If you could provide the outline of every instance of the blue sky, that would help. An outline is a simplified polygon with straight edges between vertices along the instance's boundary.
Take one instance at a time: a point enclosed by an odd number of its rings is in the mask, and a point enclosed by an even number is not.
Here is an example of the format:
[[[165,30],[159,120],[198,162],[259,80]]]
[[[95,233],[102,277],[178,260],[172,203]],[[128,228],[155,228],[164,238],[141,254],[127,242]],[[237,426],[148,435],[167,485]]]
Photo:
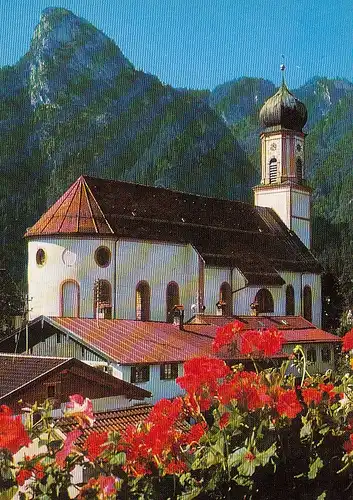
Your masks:
[[[352,60],[353,38],[352,34],[353,0],[89,0],[59,0],[56,4],[51,0],[0,0],[0,66],[14,63],[28,50],[32,34],[43,9],[50,6],[64,7],[85,18],[115,40],[124,53],[137,68],[155,74],[164,82],[177,87],[202,88],[212,88],[226,81],[246,75],[266,78],[278,84],[280,79],[281,54],[285,55],[288,83],[293,89],[315,75],[346,78],[353,81],[353,67]]]

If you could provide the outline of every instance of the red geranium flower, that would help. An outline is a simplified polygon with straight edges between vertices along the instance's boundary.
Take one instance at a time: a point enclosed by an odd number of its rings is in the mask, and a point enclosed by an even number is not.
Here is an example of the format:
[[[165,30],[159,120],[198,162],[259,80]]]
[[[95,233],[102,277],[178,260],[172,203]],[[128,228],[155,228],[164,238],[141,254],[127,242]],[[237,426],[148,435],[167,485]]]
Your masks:
[[[19,486],[23,486],[26,480],[27,480],[32,477],[32,473],[30,470],[26,469],[21,469],[16,475],[16,479],[17,483]]]
[[[327,394],[329,399],[331,400],[334,399],[337,393],[335,391],[335,387],[333,383],[330,383],[326,384],[320,383],[319,386],[319,388],[322,392]]]
[[[276,406],[278,413],[282,416],[286,416],[289,418],[295,418],[302,409],[302,407],[299,402],[297,398],[295,390],[291,389],[289,390],[284,390],[279,394],[278,399]]]
[[[84,448],[87,450],[87,454],[88,458],[91,462],[95,460],[108,446],[107,442],[108,438],[108,432],[99,432],[95,431],[90,434],[86,439]]]
[[[241,354],[247,355],[251,354],[256,355],[263,355],[266,357],[270,357],[279,352],[282,348],[284,340],[283,336],[281,332],[275,329],[265,329],[263,330],[249,330],[242,333],[241,350],[240,348]]]
[[[219,352],[224,345],[228,345],[232,343],[237,333],[239,333],[244,327],[243,323],[237,320],[233,322],[228,324],[223,327],[217,328],[215,338],[212,344],[213,350],[215,352]]]
[[[301,393],[304,401],[308,406],[312,402],[317,405],[321,402],[322,398],[322,392],[315,388],[310,387],[308,388],[302,388]]]
[[[0,408],[0,448],[5,448],[14,454],[23,446],[27,446],[31,442],[29,437],[22,422],[21,416],[13,417],[10,409],[7,406],[3,405]]]
[[[349,350],[353,349],[353,328],[348,332],[347,332],[343,338],[342,350],[343,352],[347,351],[351,351]]]
[[[187,466],[185,462],[181,460],[173,459],[166,465],[165,472],[168,474],[180,474],[187,471]]]

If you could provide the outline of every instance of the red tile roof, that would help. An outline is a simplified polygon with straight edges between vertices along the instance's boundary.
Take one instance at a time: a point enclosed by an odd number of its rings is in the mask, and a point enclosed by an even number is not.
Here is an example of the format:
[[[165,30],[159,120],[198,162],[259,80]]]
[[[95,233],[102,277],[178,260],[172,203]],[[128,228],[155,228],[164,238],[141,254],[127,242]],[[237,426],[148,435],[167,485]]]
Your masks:
[[[28,229],[25,235],[25,237],[42,234],[69,234],[73,233],[80,234],[101,234],[105,235],[114,234],[101,209],[83,177],[80,177],[59,199],[32,227]]]
[[[207,265],[237,267],[243,274],[248,284],[281,285],[285,282],[277,271],[282,270],[320,272],[321,268],[317,261],[296,235],[289,230],[273,210],[241,202],[206,197],[125,182],[99,179],[82,175],[55,204],[27,231],[25,236],[54,235],[68,234],[83,235],[97,234],[140,239],[192,244],[202,256]]]
[[[298,342],[310,343],[315,342],[341,342],[341,338],[318,328],[306,319],[300,316],[241,316],[233,317],[202,315],[198,315],[193,318],[185,325],[187,328],[194,327],[199,324],[199,332],[203,332],[209,336],[215,336],[216,327],[223,326],[237,319],[243,323],[245,330],[256,330],[264,328],[275,328],[282,331],[287,343]]]
[[[75,445],[81,448],[90,433],[94,432],[117,432],[122,433],[128,425],[137,425],[147,418],[153,406],[151,405],[139,405],[128,408],[94,413],[95,420],[92,427],[85,428],[82,435],[75,441]],[[67,433],[77,427],[78,427],[78,423],[76,419],[72,417],[66,417],[58,421],[58,426],[62,432]]]

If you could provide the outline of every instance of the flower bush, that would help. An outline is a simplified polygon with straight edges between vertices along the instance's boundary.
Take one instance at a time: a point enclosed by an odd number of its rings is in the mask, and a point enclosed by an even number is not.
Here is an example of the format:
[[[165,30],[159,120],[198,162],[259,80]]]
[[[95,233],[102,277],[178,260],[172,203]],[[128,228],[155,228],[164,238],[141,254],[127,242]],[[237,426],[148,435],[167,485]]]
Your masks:
[[[71,396],[64,419],[60,421],[53,420],[49,403],[34,406],[29,412],[29,416],[40,413],[41,417],[35,424],[24,426],[20,417],[12,415],[7,407],[0,408],[0,462],[2,498],[37,499],[178,499],[183,500],[200,499],[328,499],[351,498],[353,494],[353,377],[348,361],[346,373],[340,379],[329,372],[321,376],[310,376],[306,371],[307,364],[300,346],[279,366],[258,371],[256,360],[269,358],[281,350],[283,342],[280,332],[273,330],[245,331],[241,323],[235,322],[218,330],[213,345],[215,353],[233,345],[239,346],[242,354],[254,360],[254,370],[246,372],[242,365],[229,366],[217,357],[199,357],[186,362],[183,375],[176,380],[186,395],[170,400],[161,400],[154,406],[147,419],[135,426],[129,425],[121,434],[93,431],[83,440],[83,432],[95,422],[91,402],[78,395]],[[91,476],[87,484],[74,484],[73,473],[77,467],[88,468]],[[342,351],[349,352],[353,347],[353,329],[343,338]],[[67,417],[76,420],[77,426],[64,434],[60,431]],[[294,364],[301,377],[288,374],[289,366]],[[31,454],[32,443],[37,443],[36,453]],[[80,447],[75,443],[80,436]]]

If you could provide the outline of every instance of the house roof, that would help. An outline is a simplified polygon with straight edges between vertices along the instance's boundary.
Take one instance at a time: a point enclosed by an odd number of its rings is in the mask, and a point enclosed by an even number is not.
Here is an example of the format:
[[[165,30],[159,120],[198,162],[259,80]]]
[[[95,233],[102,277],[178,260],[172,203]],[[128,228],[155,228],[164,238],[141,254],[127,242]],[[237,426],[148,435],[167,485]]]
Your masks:
[[[207,265],[227,267],[237,267],[243,274],[248,284],[281,285],[285,282],[277,272],[285,270],[308,272],[321,272],[321,267],[311,253],[294,233],[290,231],[272,209],[254,206],[242,202],[211,198],[164,189],[125,182],[100,179],[82,175],[67,191],[26,233],[26,237],[58,235],[86,236],[90,235],[109,236],[192,244],[200,254]]]
[[[95,420],[92,427],[88,427],[84,429],[82,434],[75,442],[75,446],[82,447],[89,434],[93,432],[116,432],[123,433],[128,425],[137,425],[146,419],[149,415],[154,405],[145,404],[147,405],[138,405],[122,409],[94,413]],[[58,425],[59,429],[66,434],[75,428],[79,426],[77,419],[70,417],[66,417],[59,420]],[[190,429],[189,425],[185,420],[176,424],[178,429],[186,431]]]
[[[93,426],[84,429],[82,435],[74,443],[78,446],[82,446],[88,435],[94,432],[111,432],[113,431],[121,433],[125,430],[128,425],[136,425],[138,424],[147,418],[153,406],[151,405],[139,405],[123,409],[94,413],[95,420]],[[78,427],[78,421],[72,417],[66,417],[59,420],[58,425],[61,431],[63,431],[65,434],[77,427]]]
[[[152,395],[149,392],[139,387],[124,381],[78,360],[74,358],[50,357],[15,354],[8,354],[0,353],[0,403],[3,403],[9,396],[13,396],[27,388],[37,383],[41,383],[49,375],[57,371],[61,372],[66,370],[72,372],[74,375],[86,378],[93,383],[101,385],[104,389],[102,396],[111,395],[123,395],[135,399],[143,399]]]
[[[246,329],[276,328],[282,331],[287,343],[340,342],[340,338],[317,328],[302,317],[273,317],[261,316],[253,317],[249,316],[229,317],[204,315],[196,317],[184,325],[182,332],[177,325],[159,322],[147,322],[127,320],[90,319],[72,318],[56,318],[41,317],[29,323],[29,346],[36,344],[45,336],[50,336],[59,331],[63,332],[75,341],[103,359],[124,365],[143,364],[156,364],[172,362],[183,362],[197,356],[213,356],[212,342],[216,334],[217,328],[237,319],[243,322]],[[222,350],[221,357],[225,359],[243,361],[245,357],[240,355],[240,337],[239,345],[227,352]],[[25,349],[25,332],[23,330],[17,334],[17,350]],[[1,341],[0,347],[3,351],[7,341]],[[285,353],[280,353],[276,357],[283,358]],[[6,348],[11,349],[9,341]]]
[[[252,330],[276,328],[281,331],[285,339],[286,343],[323,343],[328,342],[341,343],[341,338],[318,328],[310,322],[301,316],[239,316],[233,317],[206,315],[197,315],[190,319],[186,326],[193,325],[200,325],[200,331],[206,332],[208,336],[215,336],[216,327],[223,326],[237,319],[244,324],[244,330]]]

